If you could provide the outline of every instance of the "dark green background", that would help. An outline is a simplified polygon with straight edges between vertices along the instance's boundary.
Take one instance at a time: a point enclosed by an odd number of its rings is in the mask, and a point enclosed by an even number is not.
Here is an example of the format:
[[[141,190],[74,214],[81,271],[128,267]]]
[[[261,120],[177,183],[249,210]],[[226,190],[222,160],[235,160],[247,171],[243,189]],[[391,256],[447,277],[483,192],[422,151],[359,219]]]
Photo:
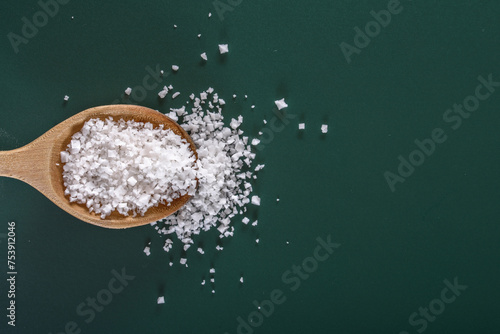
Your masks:
[[[211,1],[70,1],[15,54],[6,34],[21,34],[22,16],[30,19],[40,8],[34,0],[1,2],[0,8],[0,71],[0,150],[24,146],[61,121],[85,109],[122,99],[124,88],[141,85],[148,66],[168,70],[173,63],[182,68],[162,80],[183,94],[178,98],[160,103],[156,95],[159,88],[132,102],[166,112],[171,107],[179,107],[191,92],[197,93],[211,86],[228,102],[224,112],[228,119],[241,114],[246,118],[242,128],[253,138],[273,116],[274,100],[284,97],[289,105],[288,113],[297,116],[257,154],[257,162],[267,164],[255,184],[255,193],[262,197],[261,208],[251,207],[249,217],[259,219],[258,227],[243,227],[237,216],[235,237],[222,240],[223,252],[214,251],[218,235],[212,231],[196,238],[207,250],[203,257],[193,247],[187,251],[189,268],[180,267],[181,243],[168,254],[162,250],[163,241],[150,226],[118,231],[95,227],[71,217],[27,185],[12,179],[0,178],[0,233],[7,233],[7,221],[17,222],[17,327],[10,328],[2,311],[0,333],[60,333],[68,321],[76,321],[84,333],[236,333],[238,316],[247,317],[255,308],[252,301],[268,299],[272,290],[281,288],[287,299],[254,333],[418,333],[407,318],[439,296],[445,279],[469,286],[424,332],[428,333],[500,333],[499,251],[500,141],[500,88],[455,132],[441,119],[445,110],[474,92],[479,74],[500,81],[500,1],[402,1],[403,11],[348,64],[340,50],[340,42],[353,43],[354,29],[372,20],[369,12],[387,8],[387,1],[296,1],[244,0],[220,19]],[[437,126],[444,129],[449,138],[406,181],[391,192],[382,174],[387,170],[396,172],[399,154],[407,157],[415,148],[413,140],[427,138]],[[281,279],[282,273],[312,254],[318,237],[329,236],[342,246],[293,292]],[[136,277],[89,325],[75,312],[77,305],[107,286],[115,269]],[[199,283],[213,265],[216,269],[215,296]],[[0,308],[6,309],[6,267],[2,265]],[[225,58],[217,54],[217,44],[229,43],[230,52]],[[152,256],[146,257],[142,250],[149,240],[152,244]],[[1,239],[2,263],[6,263],[6,239]],[[331,130],[324,137],[318,128],[327,122]],[[164,292],[167,302],[159,307],[155,299]],[[210,60],[203,66],[199,55],[206,51]],[[296,124],[304,120],[307,129],[300,134]],[[62,98],[66,93],[71,99],[64,105]],[[246,283],[238,283],[242,273]]]

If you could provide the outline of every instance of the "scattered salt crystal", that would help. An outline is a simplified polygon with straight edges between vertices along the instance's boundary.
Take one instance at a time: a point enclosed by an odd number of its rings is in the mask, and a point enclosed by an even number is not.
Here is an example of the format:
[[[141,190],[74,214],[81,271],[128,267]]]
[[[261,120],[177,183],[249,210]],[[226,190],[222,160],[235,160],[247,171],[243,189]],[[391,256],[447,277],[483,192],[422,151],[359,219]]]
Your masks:
[[[186,258],[181,258],[180,260],[180,264],[184,264],[182,265],[186,264],[187,260]]]
[[[299,123],[298,128],[302,130],[305,129],[305,123]]]
[[[215,268],[212,268],[208,271],[212,274],[216,273],[215,272]]]
[[[201,285],[205,285],[205,280],[202,280]]]
[[[132,91],[132,88],[129,87],[125,89],[125,93],[126,95],[130,95]]]
[[[275,200],[278,202],[281,200],[278,198]]]
[[[259,196],[252,196],[251,201],[251,203],[257,206],[260,206],[260,202],[261,200]]]
[[[256,138],[252,139],[251,145],[252,144],[254,146],[258,145],[260,142],[260,140]]]
[[[258,164],[255,168],[255,170],[256,172],[262,170],[265,166],[265,164]]]
[[[175,30],[177,27],[178,26],[174,24],[173,28],[174,27]]]
[[[173,266],[173,262],[169,262],[169,266]]]
[[[201,38],[201,34],[198,34],[197,37],[200,38]]]
[[[157,303],[158,304],[164,304],[165,302],[164,296],[160,296],[159,298],[158,296]]]
[[[242,219],[242,221],[244,224],[248,224],[249,220],[250,222],[249,218],[245,217]]]
[[[167,94],[169,90],[167,86],[164,86],[162,90],[158,93],[158,96],[163,99]]]
[[[180,92],[176,92],[172,95],[172,99],[174,99],[180,95]]]
[[[208,58],[206,52],[205,52],[201,54],[201,58],[206,61],[208,60]]]
[[[150,256],[151,252],[150,251],[150,247],[148,246],[147,245],[144,249],[144,253],[148,256]]]
[[[203,255],[204,253],[204,251],[200,246],[197,250],[199,253]]]
[[[210,280],[211,283],[214,283],[215,281],[214,277],[213,279],[212,277]]]
[[[244,279],[242,275],[240,278],[240,282],[243,283],[244,281]]]
[[[233,99],[236,99],[237,95],[235,94],[233,94]]]
[[[212,294],[215,294],[215,290],[212,290]]]
[[[324,124],[322,124],[321,129],[322,133],[327,133],[328,131],[328,125]]]
[[[253,105],[252,104],[251,109],[255,109],[255,105]]]
[[[64,96],[64,101],[68,101],[69,100],[69,96],[67,95]]]
[[[280,110],[284,108],[288,107],[288,105],[286,103],[284,98],[280,100],[276,100],[275,103],[279,111]]]
[[[253,226],[257,226],[258,222],[258,220],[257,220],[253,222],[252,225]]]
[[[220,54],[228,53],[229,52],[228,48],[228,44],[219,44],[219,48]]]
[[[219,103],[220,106],[221,104],[221,106],[226,104],[225,100],[221,99],[218,99]]]
[[[172,65],[172,70],[176,72],[177,71],[179,70],[179,66],[177,65]]]
[[[209,19],[212,15],[211,11],[208,15]]]
[[[256,243],[259,243],[260,241],[260,239],[256,239]]]

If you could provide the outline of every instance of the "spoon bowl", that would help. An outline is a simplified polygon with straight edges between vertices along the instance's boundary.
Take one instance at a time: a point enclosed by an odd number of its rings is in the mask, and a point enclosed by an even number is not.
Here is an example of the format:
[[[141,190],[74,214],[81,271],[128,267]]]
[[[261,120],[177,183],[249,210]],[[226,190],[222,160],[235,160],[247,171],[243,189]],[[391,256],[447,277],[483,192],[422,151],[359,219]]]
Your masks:
[[[69,201],[69,196],[64,195],[63,166],[60,157],[60,152],[65,150],[70,142],[72,135],[81,130],[85,122],[93,118],[106,119],[110,117],[116,121],[120,119],[151,123],[156,128],[161,124],[183,138],[190,144],[190,148],[197,158],[195,144],[187,133],[181,126],[165,115],[157,111],[144,107],[132,105],[109,105],[91,108],[83,111],[60,123],[32,142],[20,148],[9,151],[0,151],[0,176],[14,178],[29,184],[36,189],[62,209],[77,218],[88,223],[106,228],[119,229],[143,225],[160,220],[172,214],[182,207],[189,199],[190,195],[185,195],[176,199],[168,205],[162,204],[151,208],[142,216],[124,216],[115,211],[103,220],[99,215],[90,212],[86,205]]]

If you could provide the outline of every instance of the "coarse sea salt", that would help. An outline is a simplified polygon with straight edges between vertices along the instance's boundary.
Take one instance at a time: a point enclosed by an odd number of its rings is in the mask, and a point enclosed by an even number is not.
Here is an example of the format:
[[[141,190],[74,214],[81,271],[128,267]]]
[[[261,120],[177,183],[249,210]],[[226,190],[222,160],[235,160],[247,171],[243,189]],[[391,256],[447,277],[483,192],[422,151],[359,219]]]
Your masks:
[[[328,125],[324,124],[322,124],[321,127],[321,131],[324,135],[325,134],[328,132]]]
[[[228,45],[229,44],[219,44],[219,50],[220,54],[224,54],[229,52]]]
[[[253,178],[253,173],[250,168],[255,157],[248,138],[240,128],[244,118],[241,115],[229,122],[229,126],[225,125],[221,101],[214,89],[210,88],[196,96],[191,93],[190,98],[191,109],[185,106],[178,108],[172,108],[167,115],[179,123],[192,138],[197,148],[196,176],[198,180],[198,188],[188,202],[175,213],[159,223],[164,225],[157,231],[161,235],[176,234],[179,240],[185,244],[193,244],[193,236],[213,228],[217,228],[220,238],[233,236],[234,228],[231,223],[231,218],[240,213],[246,212],[246,205],[250,203],[250,195],[253,189],[249,181]],[[169,251],[172,247],[172,241],[165,242],[164,250]],[[217,245],[216,250],[223,250],[221,246]]]
[[[284,98],[280,100],[276,100],[275,103],[279,111],[280,110],[284,108],[288,107],[288,103],[287,105]]]
[[[103,120],[99,119],[91,119],[84,124],[81,130],[73,135],[67,149],[60,153],[63,170],[63,177],[65,192],[70,201],[86,205],[90,212],[98,213],[103,220],[114,211],[126,216],[144,215],[147,210],[161,204],[169,205],[173,200],[187,194],[194,195],[197,183],[196,176],[195,157],[187,141],[169,129],[164,129],[162,124],[156,128],[150,123],[108,119]]]

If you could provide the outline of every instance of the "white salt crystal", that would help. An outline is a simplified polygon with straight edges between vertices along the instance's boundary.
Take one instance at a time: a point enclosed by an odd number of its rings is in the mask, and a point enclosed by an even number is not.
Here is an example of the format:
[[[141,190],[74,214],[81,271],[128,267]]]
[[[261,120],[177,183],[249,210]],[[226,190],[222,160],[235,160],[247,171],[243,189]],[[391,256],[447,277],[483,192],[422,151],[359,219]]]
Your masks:
[[[211,283],[214,283],[215,281],[214,277],[213,279],[212,277],[210,280]]]
[[[158,296],[157,303],[158,304],[164,304],[165,302],[164,296],[160,296],[159,298]]]
[[[216,273],[215,272],[215,268],[212,268],[208,271],[212,274]]]
[[[228,48],[228,44],[219,44],[219,48],[220,54],[228,53],[229,52]]]
[[[174,99],[180,95],[180,92],[176,92],[172,95],[172,99]]]
[[[253,222],[252,225],[253,226],[257,226],[258,222],[258,220],[257,220]]]
[[[205,285],[205,280],[202,280],[201,285]]]
[[[176,72],[177,71],[179,70],[179,66],[177,65],[172,65],[172,70]]]
[[[204,253],[204,251],[200,246],[197,250],[199,253],[203,255]]]
[[[302,130],[305,129],[305,123],[299,123],[298,128]]]
[[[275,103],[279,111],[280,110],[284,108],[288,107],[288,105],[286,103],[284,98],[280,100],[276,100]]]
[[[260,241],[260,239],[256,239],[256,243],[259,243]]]
[[[212,15],[211,11],[208,15],[209,19]]]
[[[67,95],[64,96],[64,101],[68,101],[69,100],[69,96]]]
[[[125,89],[125,93],[126,95],[130,95],[132,91],[132,88],[129,87]]]
[[[201,38],[201,34],[198,34],[197,37],[200,38]]]
[[[251,145],[252,144],[254,146],[258,145],[260,142],[260,140],[256,138],[252,139]]]
[[[136,185],[138,181],[137,180],[135,177],[131,176],[131,177],[127,179],[127,183],[132,186]]]
[[[147,245],[144,249],[144,253],[148,256],[150,256],[151,252],[150,251],[150,247],[148,246]]]
[[[242,219],[242,221],[244,224],[248,224],[249,220],[250,222],[249,218],[245,217]]]
[[[255,168],[255,170],[256,172],[262,170],[265,166],[265,164],[258,164]]]
[[[181,258],[180,260],[180,264],[184,264],[182,265],[186,264],[187,260],[186,258]]]
[[[206,52],[205,52],[201,54],[201,58],[206,61],[208,60],[208,58]]]
[[[240,282],[243,283],[244,281],[243,276],[240,277]]]
[[[251,201],[251,203],[257,206],[260,206],[260,202],[261,200],[259,196],[252,196]]]
[[[169,90],[167,86],[164,86],[162,90],[158,93],[158,96],[163,99],[167,94]]]
[[[322,133],[327,133],[328,131],[328,125],[324,124],[322,124],[321,129]]]

